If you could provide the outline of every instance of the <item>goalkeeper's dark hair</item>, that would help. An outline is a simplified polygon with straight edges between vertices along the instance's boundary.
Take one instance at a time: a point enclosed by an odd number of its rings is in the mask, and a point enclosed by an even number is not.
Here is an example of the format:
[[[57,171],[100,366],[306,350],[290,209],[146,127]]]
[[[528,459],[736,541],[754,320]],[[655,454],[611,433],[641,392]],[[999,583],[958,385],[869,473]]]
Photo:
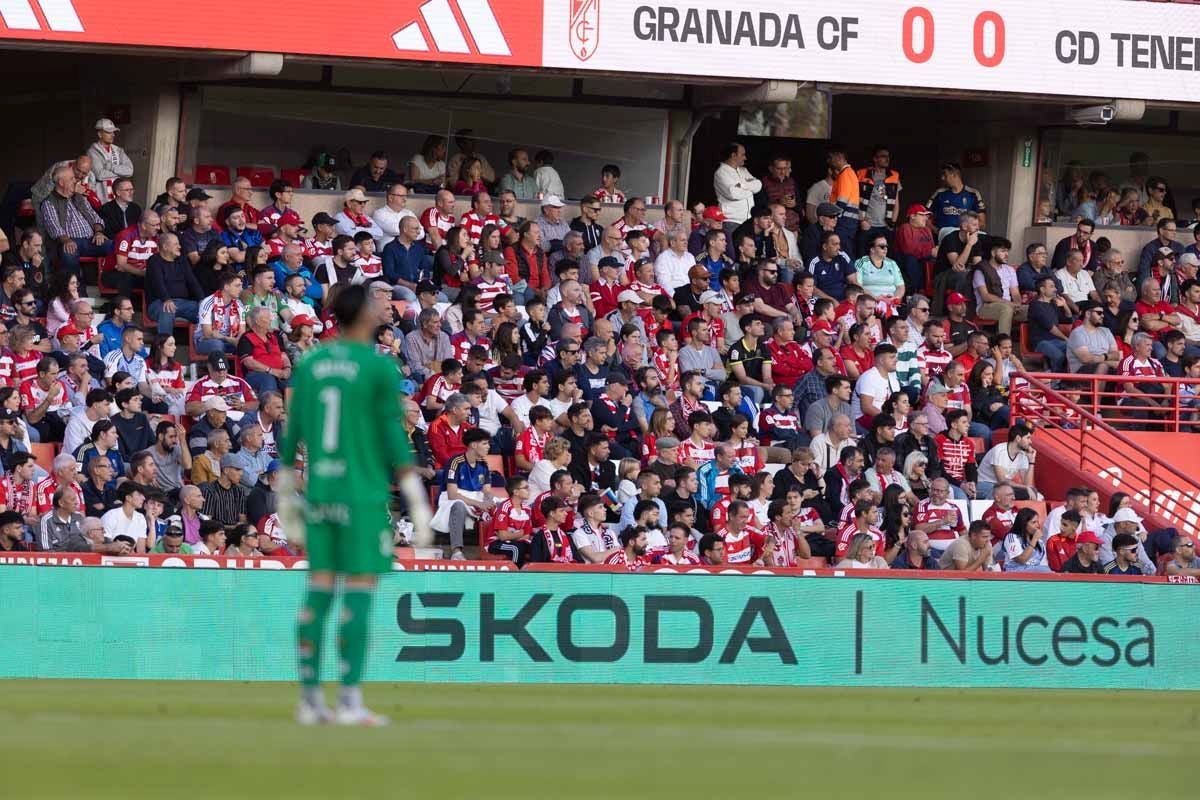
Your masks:
[[[331,311],[339,326],[347,327],[353,326],[358,319],[368,308],[368,296],[366,287],[360,284],[343,287],[333,302]]]

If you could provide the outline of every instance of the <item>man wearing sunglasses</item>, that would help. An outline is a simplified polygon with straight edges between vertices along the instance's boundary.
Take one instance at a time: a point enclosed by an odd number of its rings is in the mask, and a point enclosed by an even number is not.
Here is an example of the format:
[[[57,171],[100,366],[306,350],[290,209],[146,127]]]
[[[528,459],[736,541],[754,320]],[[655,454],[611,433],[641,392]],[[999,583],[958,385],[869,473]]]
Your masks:
[[[1174,550],[1175,558],[1166,564],[1165,571],[1167,575],[1187,576],[1200,578],[1200,557],[1197,557],[1195,542],[1195,537],[1190,535],[1182,535],[1176,538]]]

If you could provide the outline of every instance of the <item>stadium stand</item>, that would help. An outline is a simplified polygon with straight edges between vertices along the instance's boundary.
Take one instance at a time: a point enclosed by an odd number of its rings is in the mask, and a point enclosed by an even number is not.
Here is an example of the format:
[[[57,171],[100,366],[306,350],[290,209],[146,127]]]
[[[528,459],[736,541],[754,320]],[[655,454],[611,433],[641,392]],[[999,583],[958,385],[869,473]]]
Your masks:
[[[690,212],[676,199],[649,214],[645,198],[620,196],[613,176],[573,214],[557,195],[501,205],[490,193],[526,178],[520,164],[491,186],[470,171],[413,181],[371,175],[371,195],[358,185],[317,195],[325,207],[304,217],[287,200],[300,183],[322,186],[319,170],[213,165],[195,168],[203,188],[172,179],[156,202],[129,219],[127,206],[101,205],[90,188],[95,176],[83,158],[51,168],[51,194],[11,232],[0,291],[0,451],[3,505],[22,514],[24,530],[0,540],[0,550],[209,553],[200,523],[208,517],[227,527],[229,548],[240,555],[299,555],[275,513],[276,452],[293,362],[337,333],[329,302],[346,284],[367,283],[383,309],[376,342],[406,378],[405,420],[448,558],[628,566],[709,563],[777,567],[1143,573],[1197,570],[1179,560],[1175,542],[1190,538],[1197,516],[1180,499],[1200,486],[1137,437],[1158,432],[1188,439],[1200,424],[1200,253],[1175,242],[1185,223],[1163,215],[1129,274],[1087,217],[1049,254],[980,231],[980,215],[960,207],[934,254],[919,245],[956,197],[985,206],[954,164],[943,169],[947,187],[876,229],[858,225],[889,165],[852,171],[843,153],[831,149],[828,166],[865,193],[860,208],[835,188],[817,203],[812,224],[779,201],[797,188],[774,174],[768,186],[745,169],[746,146],[732,143],[713,166],[711,202]],[[1145,491],[1115,492],[1096,478],[1115,468]],[[1105,290],[1121,280],[1136,286],[1136,303]],[[406,545],[404,507],[396,500],[397,545]],[[473,427],[490,435],[465,447],[462,434]],[[256,547],[240,544],[249,524],[261,533]],[[56,489],[69,483],[80,495],[75,507]],[[182,545],[162,537],[171,526],[183,529]]]

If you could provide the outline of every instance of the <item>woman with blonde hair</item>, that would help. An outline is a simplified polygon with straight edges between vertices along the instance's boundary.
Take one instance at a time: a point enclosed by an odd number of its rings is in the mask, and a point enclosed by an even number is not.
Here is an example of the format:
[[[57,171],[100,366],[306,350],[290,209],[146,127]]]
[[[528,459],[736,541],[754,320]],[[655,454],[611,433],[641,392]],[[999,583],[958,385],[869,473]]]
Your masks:
[[[543,449],[542,459],[534,464],[528,478],[531,496],[536,497],[550,489],[550,478],[555,471],[567,468],[571,460],[570,443],[563,437],[551,437]]]

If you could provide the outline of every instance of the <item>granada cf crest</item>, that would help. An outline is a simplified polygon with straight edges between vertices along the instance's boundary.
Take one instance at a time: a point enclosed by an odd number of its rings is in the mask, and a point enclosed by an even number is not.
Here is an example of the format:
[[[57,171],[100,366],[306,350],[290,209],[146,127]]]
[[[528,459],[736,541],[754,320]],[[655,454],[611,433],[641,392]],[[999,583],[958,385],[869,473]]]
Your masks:
[[[598,44],[599,28],[599,0],[571,0],[569,25],[568,27],[570,47],[575,56],[581,61],[587,61],[593,54]]]

